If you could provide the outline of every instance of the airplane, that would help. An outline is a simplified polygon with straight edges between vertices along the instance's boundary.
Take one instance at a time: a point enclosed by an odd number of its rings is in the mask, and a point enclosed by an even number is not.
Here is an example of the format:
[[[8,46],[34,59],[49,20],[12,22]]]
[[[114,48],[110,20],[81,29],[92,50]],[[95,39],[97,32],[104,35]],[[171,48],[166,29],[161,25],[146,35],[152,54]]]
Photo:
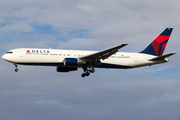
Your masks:
[[[12,49],[2,56],[3,59],[9,62],[14,64],[16,73],[18,70],[17,66],[20,65],[25,65],[46,66],[55,66],[57,72],[65,72],[76,71],[79,69],[77,68],[82,68],[84,72],[81,76],[83,77],[91,75],[89,74],[95,72],[95,68],[104,68],[125,69],[136,68],[138,67],[149,66],[157,64],[165,63],[169,61],[167,58],[177,53],[171,53],[164,55],[163,54],[164,51],[171,34],[173,28],[166,28],[163,32],[154,39],[145,49],[140,52],[136,53],[126,52],[118,52],[118,50],[124,47],[129,44],[122,44],[100,51],[94,51],[74,50],[52,49],[48,49],[28,48],[24,48]]]

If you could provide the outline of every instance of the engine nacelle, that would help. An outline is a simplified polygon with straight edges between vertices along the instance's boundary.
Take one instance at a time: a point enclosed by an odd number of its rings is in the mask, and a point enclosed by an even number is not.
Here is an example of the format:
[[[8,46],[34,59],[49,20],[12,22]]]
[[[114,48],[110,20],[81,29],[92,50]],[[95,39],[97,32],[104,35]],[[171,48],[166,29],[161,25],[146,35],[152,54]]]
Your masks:
[[[66,72],[73,71],[77,71],[79,69],[76,67],[57,67],[56,71],[57,69],[57,72]]]
[[[83,61],[79,59],[75,58],[65,58],[64,61],[64,66],[71,67],[75,67],[83,65],[81,64],[86,64],[86,61]]]
[[[64,62],[64,66],[77,66],[77,59],[75,58],[65,58]]]

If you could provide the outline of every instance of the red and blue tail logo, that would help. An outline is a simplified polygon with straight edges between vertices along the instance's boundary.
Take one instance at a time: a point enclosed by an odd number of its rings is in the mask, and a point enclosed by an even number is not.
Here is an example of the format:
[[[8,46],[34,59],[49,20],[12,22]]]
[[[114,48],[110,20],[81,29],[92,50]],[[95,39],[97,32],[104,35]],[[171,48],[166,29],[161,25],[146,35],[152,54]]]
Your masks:
[[[149,44],[143,51],[139,52],[142,53],[158,56],[162,56],[162,55],[164,51],[168,41],[170,37],[171,33],[173,29],[174,28],[166,28],[163,32],[152,41],[151,44]]]

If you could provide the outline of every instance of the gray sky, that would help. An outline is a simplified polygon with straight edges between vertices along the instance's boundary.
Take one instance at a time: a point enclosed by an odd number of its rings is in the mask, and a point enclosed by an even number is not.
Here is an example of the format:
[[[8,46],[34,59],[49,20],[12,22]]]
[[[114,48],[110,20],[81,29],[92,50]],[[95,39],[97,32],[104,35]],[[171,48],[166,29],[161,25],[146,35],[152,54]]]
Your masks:
[[[100,50],[114,46],[123,43],[128,43],[129,45],[119,51],[138,52],[145,48],[153,39],[167,27],[172,27],[174,29],[166,49],[164,53],[177,52],[177,54],[171,57],[169,62],[164,64],[159,65],[128,70],[100,69],[96,69],[96,72],[88,77],[81,78],[82,68],[75,72],[67,73],[57,73],[55,67],[18,66],[20,71],[15,74],[13,64],[7,62],[0,58],[0,119],[3,120],[64,120],[101,120],[99,119],[108,120],[153,120],[178,120],[180,117],[180,66],[179,61],[180,57],[179,53],[180,49],[179,33],[180,29],[179,1],[175,0],[153,0],[149,1],[137,0],[126,0],[122,1],[116,0],[93,0],[89,1],[79,0],[21,0],[0,0],[0,54],[2,56],[6,52],[11,49],[22,47],[47,48],[64,49]]]

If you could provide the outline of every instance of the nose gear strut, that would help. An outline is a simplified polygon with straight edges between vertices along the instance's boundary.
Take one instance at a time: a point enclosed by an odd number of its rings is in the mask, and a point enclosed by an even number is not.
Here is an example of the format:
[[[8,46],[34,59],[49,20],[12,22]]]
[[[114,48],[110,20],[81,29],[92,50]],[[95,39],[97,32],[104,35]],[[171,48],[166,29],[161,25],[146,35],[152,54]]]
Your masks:
[[[15,72],[18,72],[17,64],[15,63],[14,62]]]

